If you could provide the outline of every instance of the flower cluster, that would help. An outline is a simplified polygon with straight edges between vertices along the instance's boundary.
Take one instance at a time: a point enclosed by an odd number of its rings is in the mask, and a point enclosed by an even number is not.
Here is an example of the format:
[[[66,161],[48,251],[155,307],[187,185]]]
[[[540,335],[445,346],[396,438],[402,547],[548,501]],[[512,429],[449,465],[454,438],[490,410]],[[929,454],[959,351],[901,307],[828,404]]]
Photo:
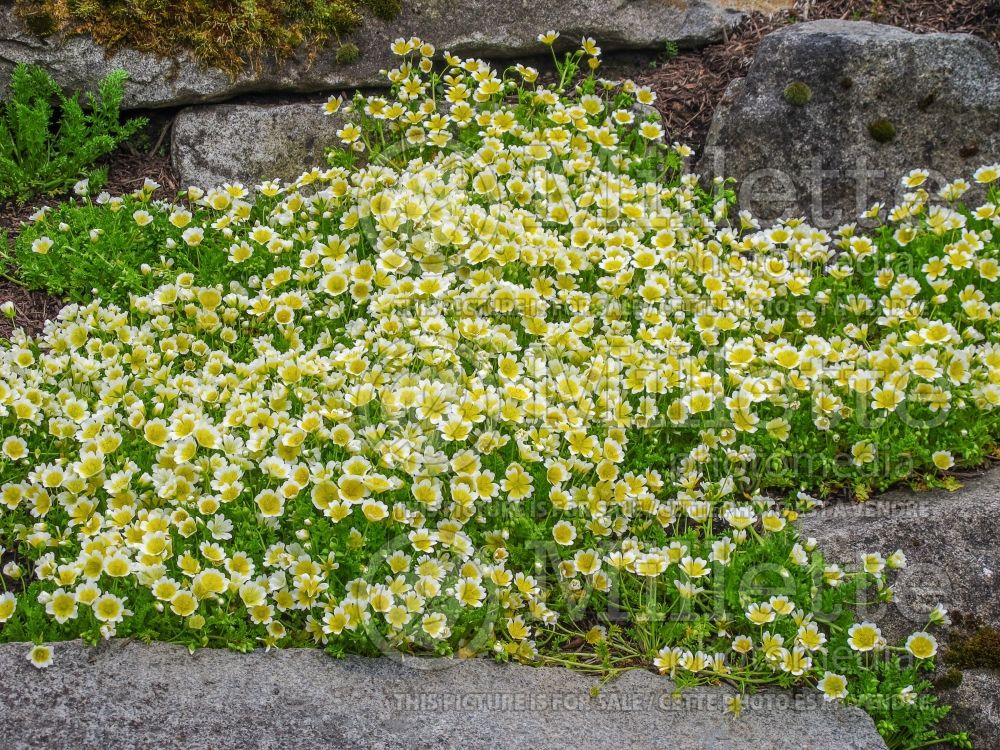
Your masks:
[[[848,676],[824,668],[836,644],[863,659],[893,650],[929,660],[937,645],[924,631],[892,648],[873,623],[854,623],[836,605],[864,585],[891,599],[890,572],[906,564],[902,552],[866,554],[856,570],[825,563],[813,540],[798,539],[791,522],[811,506],[842,453],[856,477],[908,456],[900,475],[949,469],[955,458],[972,461],[996,431],[1000,395],[998,193],[969,214],[952,202],[970,186],[953,182],[937,202],[910,173],[911,192],[869,233],[852,224],[830,234],[795,219],[766,228],[734,209],[723,183],[706,190],[681,165],[689,150],[665,142],[661,126],[641,109],[654,95],[632,84],[597,79],[541,85],[538,72],[521,64],[501,73],[481,61],[445,56],[447,70],[434,72],[432,46],[413,38],[394,45],[404,62],[388,74],[396,95],[351,101],[334,167],[309,171],[292,184],[262,183],[252,204],[243,185],[191,190],[176,204],[151,201],[149,186],[128,197],[98,196],[103,218],[83,235],[45,211],[37,217],[33,252],[57,259],[69,236],[98,244],[115,232],[159,232],[167,256],[213,258],[225,280],[162,268],[170,278],[123,309],[100,302],[68,306],[37,340],[19,334],[0,354],[0,540],[9,548],[0,611],[4,638],[157,633],[232,646],[318,644],[334,649],[478,650],[533,660],[545,645],[565,643],[581,610],[602,622],[581,639],[597,660],[610,642],[684,681],[813,681],[832,700],[850,693]],[[793,454],[820,458],[808,473],[774,466]],[[624,635],[601,616],[613,605],[637,628]],[[588,40],[570,63],[599,58]],[[987,188],[998,176],[994,166],[974,175]]]

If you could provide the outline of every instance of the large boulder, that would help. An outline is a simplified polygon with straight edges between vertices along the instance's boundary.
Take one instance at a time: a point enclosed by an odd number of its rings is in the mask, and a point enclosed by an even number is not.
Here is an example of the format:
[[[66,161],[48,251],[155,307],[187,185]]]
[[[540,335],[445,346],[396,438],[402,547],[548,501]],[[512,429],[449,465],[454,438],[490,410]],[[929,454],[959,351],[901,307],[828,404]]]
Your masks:
[[[635,670],[602,687],[595,679],[560,668],[535,668],[474,659],[435,664],[433,669],[411,668],[394,659],[331,658],[318,649],[294,649],[242,654],[207,648],[191,655],[180,646],[115,641],[95,649],[73,642],[56,645],[53,665],[40,673],[24,658],[30,644],[0,644],[0,668],[4,676],[4,697],[0,715],[0,736],[22,750],[131,748],[165,750],[211,747],[215,750],[452,748],[510,750],[522,748],[672,748],[676,750],[710,750],[734,748],[853,750],[886,750],[871,718],[858,708],[825,704],[817,690],[799,694],[765,690],[749,698],[739,720],[724,713],[725,698],[735,692],[727,687],[694,688],[673,699],[673,683],[659,675]]]
[[[325,149],[337,142],[336,131],[344,124],[340,116],[325,116],[319,103],[293,103],[272,105],[244,104],[227,104],[190,107],[183,110],[177,115],[172,128],[171,151],[172,162],[182,185],[209,188],[228,182],[240,182],[250,187],[264,179],[293,180],[312,166],[325,166]]]
[[[734,80],[716,111],[699,170],[706,176],[736,177],[741,205],[768,220],[789,215],[806,215],[817,225],[830,226],[853,220],[875,201],[891,202],[901,194],[900,177],[913,168],[929,168],[938,182],[961,176],[969,178],[976,167],[1000,160],[1000,55],[987,41],[965,34],[915,34],[898,28],[864,22],[824,20],[790,26],[765,37],[745,78]]]
[[[725,30],[743,20],[744,13],[732,7],[755,7],[753,0],[577,0],[570,3],[546,0],[405,0],[402,13],[390,22],[370,16],[352,37],[361,54],[356,64],[337,64],[335,48],[320,50],[313,60],[307,53],[279,63],[265,63],[259,71],[248,69],[234,80],[223,71],[199,66],[188,54],[166,59],[126,49],[109,55],[87,36],[38,38],[28,31],[14,15],[11,2],[0,5],[0,82],[5,82],[14,63],[27,62],[45,66],[63,87],[93,88],[102,77],[117,67],[128,71],[131,79],[126,89],[126,108],[162,107],[223,100],[239,94],[259,92],[307,92],[385,84],[378,71],[396,64],[388,48],[393,39],[416,35],[452,52],[501,58],[521,57],[546,51],[535,37],[548,29],[560,30],[568,41],[587,35],[595,37],[606,50],[660,48],[669,40],[683,47],[700,46],[721,37]],[[791,0],[777,0],[779,5],[790,5]]]

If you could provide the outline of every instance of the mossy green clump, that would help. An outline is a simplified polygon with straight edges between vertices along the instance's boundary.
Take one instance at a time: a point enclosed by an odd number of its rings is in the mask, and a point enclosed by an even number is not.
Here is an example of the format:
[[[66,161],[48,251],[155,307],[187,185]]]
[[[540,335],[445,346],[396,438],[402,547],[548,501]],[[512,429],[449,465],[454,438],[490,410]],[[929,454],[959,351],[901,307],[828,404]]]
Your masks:
[[[40,37],[45,37],[50,35],[56,31],[58,27],[56,20],[48,13],[44,11],[23,15],[22,20],[27,29],[33,34]]]
[[[870,123],[868,128],[870,136],[877,142],[882,143],[887,143],[893,140],[897,134],[897,130],[894,124],[886,118],[880,118]]]
[[[398,16],[402,9],[402,0],[366,0],[365,4],[375,16],[386,20],[390,20]]]
[[[963,678],[962,671],[955,667],[950,667],[939,677],[933,681],[934,687],[939,690],[944,690],[956,688],[961,685]]]
[[[967,637],[954,641],[945,652],[944,659],[951,666],[962,669],[977,668],[1000,670],[1000,631],[989,627],[984,627]]]
[[[971,143],[960,147],[959,152],[960,158],[967,159],[977,156],[981,150],[977,144]]]
[[[360,50],[355,44],[348,42],[340,45],[336,53],[335,58],[336,62],[341,65],[349,65],[358,61],[360,57]]]
[[[806,105],[812,99],[813,93],[811,88],[803,81],[797,80],[788,84],[783,93],[783,97],[788,104],[799,107]]]
[[[15,12],[33,34],[44,36],[57,32],[69,34],[89,34],[100,45],[110,50],[129,48],[162,56],[172,56],[188,50],[202,64],[224,70],[234,77],[247,66],[259,67],[266,56],[283,60],[305,46],[311,53],[360,26],[365,8],[379,18],[392,18],[401,11],[401,0],[256,0],[252,2],[216,2],[212,0],[179,0],[169,3],[158,0],[15,0]]]

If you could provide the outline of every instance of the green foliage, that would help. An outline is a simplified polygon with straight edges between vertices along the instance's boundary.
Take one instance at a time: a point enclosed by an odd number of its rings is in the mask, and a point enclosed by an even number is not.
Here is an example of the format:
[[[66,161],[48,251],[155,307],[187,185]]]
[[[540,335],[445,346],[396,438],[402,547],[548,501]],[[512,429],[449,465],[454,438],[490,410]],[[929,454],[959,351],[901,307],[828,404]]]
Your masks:
[[[57,246],[61,257],[58,263],[31,248],[37,234],[29,228],[16,238],[13,260],[24,283],[33,288],[44,289],[50,294],[70,301],[83,302],[90,298],[95,288],[103,299],[127,306],[129,293],[143,293],[153,281],[151,274],[143,274],[144,264],[153,264],[159,267],[190,270],[191,261],[185,256],[168,261],[160,259],[161,245],[165,233],[158,231],[140,232],[130,213],[110,214],[94,204],[69,202],[59,206],[50,215],[55,222],[66,222],[70,228],[60,239],[66,242]]]
[[[846,701],[864,709],[873,719],[879,732],[890,749],[910,749],[948,744],[956,748],[973,748],[966,731],[941,736],[935,727],[950,711],[950,707],[940,705],[936,697],[928,691],[930,684],[920,677],[920,672],[915,665],[906,666],[898,657],[869,659],[852,675],[859,693]]]
[[[96,295],[108,302],[127,307],[131,296],[145,294],[175,278],[178,273],[197,272],[198,278],[210,283],[227,283],[232,276],[227,257],[229,244],[211,234],[200,248],[189,248],[182,238],[184,227],[177,227],[161,214],[147,226],[139,227],[135,214],[150,208],[151,189],[147,186],[125,197],[98,202],[70,200],[46,211],[16,238],[12,260],[23,284],[69,301],[86,303]],[[251,259],[244,266],[249,273],[267,273],[273,268],[262,255]],[[57,241],[50,252],[39,252],[36,243],[46,232]],[[259,210],[271,202],[261,200]],[[196,210],[200,218],[204,212]]]
[[[17,66],[12,74],[9,97],[0,110],[0,200],[25,200],[35,194],[51,194],[64,191],[82,177],[89,178],[95,185],[103,180],[103,170],[93,168],[94,161],[111,152],[146,124],[145,118],[135,118],[121,124],[119,113],[127,73],[115,71],[101,82],[97,94],[87,92],[85,108],[76,94],[67,96],[43,69],[22,64]]]
[[[3,640],[164,638],[193,647],[319,646],[336,656],[389,649],[443,655],[493,650],[498,659],[564,665],[608,678],[640,666],[654,666],[682,688],[726,682],[746,696],[765,686],[816,686],[818,700],[844,700],[868,710],[891,749],[913,749],[947,741],[967,748],[964,734],[940,737],[934,726],[948,712],[927,692],[937,643],[922,631],[923,647],[890,644],[873,623],[856,623],[857,606],[889,601],[902,554],[868,553],[859,570],[830,565],[792,523],[821,496],[847,491],[861,495],[899,480],[946,484],[951,466],[980,464],[1000,433],[996,383],[997,291],[998,249],[992,230],[1000,194],[994,186],[978,210],[909,201],[904,224],[892,215],[863,235],[854,224],[826,234],[795,220],[759,232],[723,182],[710,193],[682,168],[687,149],[664,145],[658,124],[630,120],[635,104],[651,92],[598,83],[593,51],[556,60],[558,83],[538,96],[533,68],[511,69],[511,86],[490,85],[477,107],[510,122],[501,132],[470,117],[440,127],[443,142],[406,137],[423,99],[402,98],[399,121],[367,115],[361,95],[352,103],[333,171],[312,170],[290,185],[263,183],[252,206],[241,186],[189,191],[172,204],[151,201],[150,186],[119,199],[104,195],[41,212],[18,240],[15,258],[26,281],[88,305],[68,311],[41,339],[16,338],[0,356],[14,373],[8,396],[0,537],[21,559],[25,592],[7,597]],[[473,403],[470,370],[492,385],[510,378],[539,321],[518,314],[503,298],[481,305],[493,282],[498,292],[573,291],[575,310],[598,310],[591,320],[546,308],[547,333],[585,322],[602,333],[591,350],[570,328],[538,349],[556,382],[543,418],[529,433],[512,384],[502,385],[512,398],[479,438],[438,440],[427,420],[400,416],[412,381],[458,383]],[[412,618],[396,633],[374,615],[363,627],[352,597],[371,597],[367,582],[417,580],[415,529],[437,528],[456,541],[451,520],[482,567],[452,566],[462,578],[481,575],[491,592],[472,604],[451,594],[451,582],[415,602],[449,624],[439,641]],[[54,585],[78,585],[75,559],[113,523],[112,544],[145,545],[137,558],[170,578],[156,594],[138,575],[107,576],[108,597],[123,597],[130,615],[110,624],[70,597],[71,620],[46,615]],[[465,479],[455,478],[447,506],[384,474],[348,474],[368,455],[391,477],[421,473],[420,462],[393,453],[401,435],[442,449],[434,473],[457,471],[468,452],[495,478],[504,474],[508,499],[477,505]],[[590,243],[557,202],[532,196],[523,174],[564,191],[596,226],[643,221],[632,250],[637,269],[662,268],[639,282],[607,235]],[[282,569],[274,608],[253,605],[202,561],[235,562],[238,554],[261,569]],[[627,317],[612,298],[630,306],[660,289],[674,307],[715,313],[674,316],[669,346],[692,353],[683,366],[653,353],[652,324],[668,320],[652,303]],[[580,100],[590,107],[589,138],[569,138],[553,155],[552,107]],[[432,297],[442,276],[453,286],[437,320],[408,307],[416,294]],[[587,425],[560,450],[555,410],[571,400],[573,418]],[[599,352],[621,377],[578,378],[576,366]],[[589,208],[625,177],[659,202],[639,203],[639,190],[619,191],[620,204]],[[622,389],[648,393],[664,419],[641,416]],[[472,345],[469,304],[495,339]],[[504,198],[483,166],[507,157]],[[428,72],[429,100],[446,101],[448,79]],[[579,408],[585,390],[629,409]],[[517,255],[541,244],[542,226],[559,253]],[[494,206],[523,220],[489,229]],[[989,166],[975,175],[986,186],[1000,178]],[[638,246],[661,238],[662,259]],[[676,218],[683,234],[656,230]],[[196,596],[171,588],[190,579]],[[736,397],[751,399],[753,414],[743,413]],[[421,348],[391,353],[410,339]],[[926,627],[945,621],[936,607]],[[531,501],[513,493],[528,482]],[[500,569],[525,575],[515,584]]]

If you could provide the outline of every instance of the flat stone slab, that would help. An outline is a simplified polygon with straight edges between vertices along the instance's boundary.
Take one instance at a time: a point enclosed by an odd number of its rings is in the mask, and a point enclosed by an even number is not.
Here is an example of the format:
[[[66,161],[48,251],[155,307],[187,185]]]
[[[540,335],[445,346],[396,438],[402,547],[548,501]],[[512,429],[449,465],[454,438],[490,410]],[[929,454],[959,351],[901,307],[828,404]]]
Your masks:
[[[0,5],[0,86],[4,86],[14,63],[23,62],[41,65],[64,87],[92,89],[110,71],[121,67],[130,73],[123,106],[127,108],[161,107],[228,99],[236,95],[259,92],[308,92],[388,84],[379,71],[397,64],[388,47],[395,38],[416,36],[457,54],[509,58],[548,52],[535,38],[549,29],[561,31],[566,40],[577,43],[582,36],[594,36],[605,49],[661,49],[667,40],[688,48],[720,39],[726,29],[746,18],[743,9],[773,9],[790,5],[792,0],[575,0],[570,3],[555,0],[405,0],[401,14],[388,22],[371,16],[349,38],[360,50],[359,60],[346,66],[335,61],[336,45],[319,50],[314,60],[306,51],[282,63],[265,63],[258,72],[248,69],[234,79],[221,70],[202,67],[187,53],[169,59],[125,49],[110,55],[86,36],[38,38],[29,33],[14,15],[11,2]]]
[[[281,105],[229,104],[188,107],[179,113],[172,126],[171,159],[182,186],[215,187],[227,182],[240,182],[251,188],[264,179],[295,180],[306,169],[326,166],[325,149],[340,142],[335,133],[345,123],[340,115],[325,115],[320,103],[294,103]]]
[[[334,658],[312,649],[243,653],[206,649],[190,655],[182,647],[116,641],[94,649],[77,642],[56,644],[54,665],[41,672],[26,661],[27,644],[0,645],[3,694],[0,703],[0,739],[11,750],[209,749],[214,750],[332,750],[342,748],[461,749],[586,748],[669,748],[673,750],[802,750],[885,750],[870,718],[859,709],[823,703],[818,691],[764,692],[749,698],[740,719],[723,712],[728,689],[704,688],[685,691],[679,699],[673,699],[669,680],[645,671],[631,671],[592,695],[595,680],[563,669],[505,665],[481,659],[431,664],[418,669],[390,659]]]
[[[861,552],[877,551],[887,554],[901,548],[909,562],[896,578],[894,603],[874,605],[857,617],[876,621],[891,642],[898,642],[909,633],[924,628],[929,610],[938,602],[945,604],[954,620],[953,627],[936,631],[943,643],[984,626],[1000,629],[1000,469],[994,469],[976,478],[965,480],[962,488],[954,492],[938,490],[917,493],[906,490],[891,491],[864,504],[834,505],[804,516],[799,523],[800,533],[817,539],[827,561],[857,567]],[[1000,748],[1000,675],[986,670],[965,670],[959,687],[942,692],[941,702],[954,708],[943,724],[950,731],[968,730],[976,748]],[[939,655],[939,674],[946,669]]]
[[[864,504],[834,505],[803,516],[799,524],[802,535],[816,537],[827,561],[857,566],[863,552],[889,553],[902,548],[909,564],[896,578],[894,603],[876,605],[862,616],[875,620],[892,640],[924,627],[928,613],[938,601],[964,621],[1000,628],[1000,497],[1000,468],[964,482],[963,488],[954,492],[939,490],[916,493],[906,490],[891,491]]]

